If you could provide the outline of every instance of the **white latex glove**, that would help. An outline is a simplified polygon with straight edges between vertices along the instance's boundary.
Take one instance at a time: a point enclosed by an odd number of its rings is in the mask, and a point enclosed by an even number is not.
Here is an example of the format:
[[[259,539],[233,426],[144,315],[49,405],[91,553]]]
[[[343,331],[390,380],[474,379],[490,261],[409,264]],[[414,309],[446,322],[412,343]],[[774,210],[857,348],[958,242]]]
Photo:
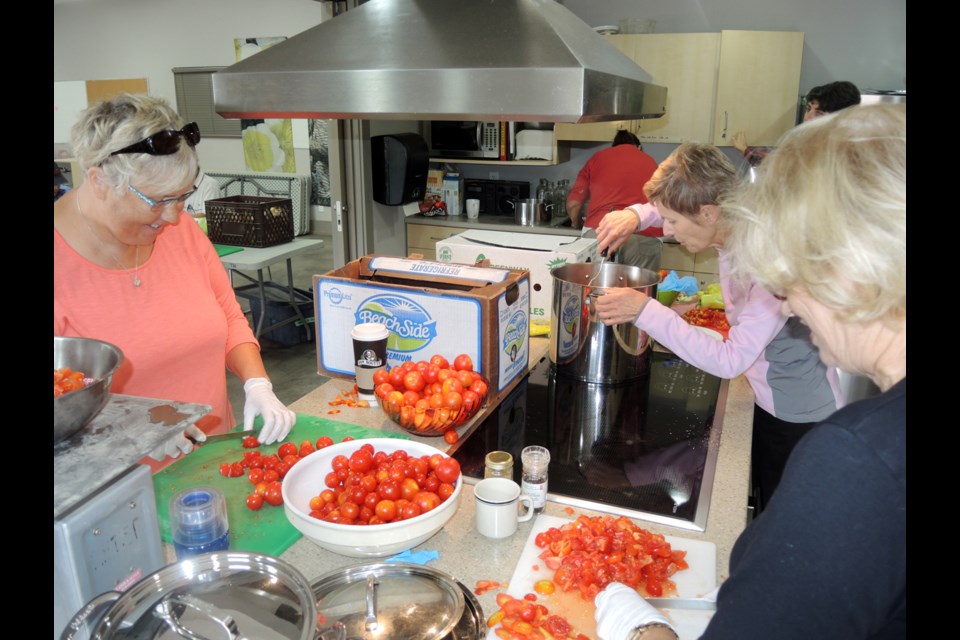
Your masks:
[[[673,629],[664,615],[642,598],[633,588],[621,583],[612,582],[595,597],[597,630],[600,640],[626,640],[632,630],[640,626],[652,623],[661,623]]]
[[[205,441],[207,436],[204,432],[194,425],[190,425],[183,432],[179,433],[173,438],[166,441],[149,453],[148,456],[157,461],[161,461],[166,457],[177,458],[181,452],[185,454],[191,452],[194,446],[192,442],[185,435],[189,435],[198,441]]]
[[[270,444],[284,439],[292,428],[296,420],[296,414],[285,407],[272,391],[272,385],[266,378],[250,378],[244,384],[244,389],[246,396],[244,407],[244,430],[252,430],[255,416],[261,415],[263,419],[263,426],[257,438],[262,444]]]

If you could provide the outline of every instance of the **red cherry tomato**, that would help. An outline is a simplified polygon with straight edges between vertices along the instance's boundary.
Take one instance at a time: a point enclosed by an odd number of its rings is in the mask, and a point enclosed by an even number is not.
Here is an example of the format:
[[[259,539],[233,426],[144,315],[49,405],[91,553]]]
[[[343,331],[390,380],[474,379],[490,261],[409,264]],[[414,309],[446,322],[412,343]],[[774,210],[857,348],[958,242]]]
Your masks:
[[[282,491],[282,482],[276,481],[269,484],[263,497],[267,503],[273,506],[278,506],[283,504]]]
[[[448,429],[443,435],[445,442],[449,444],[454,444],[459,440],[459,436],[455,429]]]
[[[433,355],[430,359],[430,363],[436,365],[440,369],[449,369],[450,367],[449,362],[442,355],[436,354],[438,355]]]
[[[262,507],[264,500],[264,496],[258,493],[254,493],[247,496],[245,501],[248,508],[255,511],[260,509]]]
[[[445,457],[440,461],[435,470],[436,475],[440,482],[444,482],[454,484],[460,476],[461,471],[459,462],[453,458],[449,457]]]
[[[327,436],[322,436],[317,439],[315,448],[318,450],[331,445],[334,443],[331,437]]]
[[[455,359],[453,364],[453,368],[458,371],[473,371],[473,364],[472,360],[470,356],[466,354],[459,354]]]
[[[288,455],[298,455],[298,449],[296,445],[291,442],[285,442],[281,444],[277,452],[278,457],[282,460],[284,458]]]
[[[259,447],[260,443],[256,437],[251,435],[252,436],[247,436],[242,439],[242,447],[250,449]]]
[[[403,379],[404,387],[409,391],[421,392],[426,384],[426,380],[421,372],[414,369],[406,374]]]

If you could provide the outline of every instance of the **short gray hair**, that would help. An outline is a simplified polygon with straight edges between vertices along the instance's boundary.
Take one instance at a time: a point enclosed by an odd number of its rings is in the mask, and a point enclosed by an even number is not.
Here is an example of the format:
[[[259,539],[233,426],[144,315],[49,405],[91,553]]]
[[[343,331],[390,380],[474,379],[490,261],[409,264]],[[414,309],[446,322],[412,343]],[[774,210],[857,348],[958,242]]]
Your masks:
[[[160,193],[170,193],[197,175],[199,164],[196,151],[181,138],[178,151],[171,155],[159,156],[138,153],[110,155],[115,151],[136,143],[151,135],[164,130],[180,130],[185,123],[165,99],[148,95],[124,93],[92,105],[82,112],[71,130],[71,137],[74,153],[83,171],[98,165],[112,187],[118,191],[126,190],[131,181],[150,187]]]
[[[786,133],[777,149],[764,160],[755,183],[744,187],[722,204],[729,230],[724,245],[730,255],[734,275],[751,276],[772,292],[802,289],[819,302],[835,310],[842,321],[905,320],[906,309],[906,106],[882,104],[855,106],[808,122]]]

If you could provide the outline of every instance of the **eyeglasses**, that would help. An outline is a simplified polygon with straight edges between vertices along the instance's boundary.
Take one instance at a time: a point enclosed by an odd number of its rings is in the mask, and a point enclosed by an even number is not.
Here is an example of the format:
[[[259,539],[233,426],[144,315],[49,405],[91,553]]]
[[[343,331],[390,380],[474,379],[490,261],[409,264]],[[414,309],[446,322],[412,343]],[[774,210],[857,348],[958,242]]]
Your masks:
[[[167,198],[157,201],[150,198],[131,185],[128,185],[129,190],[135,194],[152,208],[157,209],[162,208],[174,203],[181,203],[185,201],[198,190],[195,188],[177,197]]]
[[[191,147],[195,147],[201,139],[200,131],[196,122],[191,122],[178,131],[174,130],[164,130],[147,137],[141,141],[119,150],[112,152],[111,156],[119,154],[132,153],[146,153],[152,155],[169,155],[174,153],[178,150],[180,136],[184,138]]]

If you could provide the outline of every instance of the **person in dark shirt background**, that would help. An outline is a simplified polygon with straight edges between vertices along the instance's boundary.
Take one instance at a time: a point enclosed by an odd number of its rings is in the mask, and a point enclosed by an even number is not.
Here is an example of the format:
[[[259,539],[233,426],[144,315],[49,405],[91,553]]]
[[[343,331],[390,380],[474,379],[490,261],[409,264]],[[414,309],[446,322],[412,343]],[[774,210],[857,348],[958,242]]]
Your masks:
[[[859,88],[850,81],[837,81],[812,88],[805,97],[806,111],[802,121],[807,122],[815,118],[861,103],[861,94]],[[772,151],[774,147],[754,147],[748,146],[745,132],[741,130],[735,133],[732,139],[733,145],[743,154],[750,166],[755,167]]]

